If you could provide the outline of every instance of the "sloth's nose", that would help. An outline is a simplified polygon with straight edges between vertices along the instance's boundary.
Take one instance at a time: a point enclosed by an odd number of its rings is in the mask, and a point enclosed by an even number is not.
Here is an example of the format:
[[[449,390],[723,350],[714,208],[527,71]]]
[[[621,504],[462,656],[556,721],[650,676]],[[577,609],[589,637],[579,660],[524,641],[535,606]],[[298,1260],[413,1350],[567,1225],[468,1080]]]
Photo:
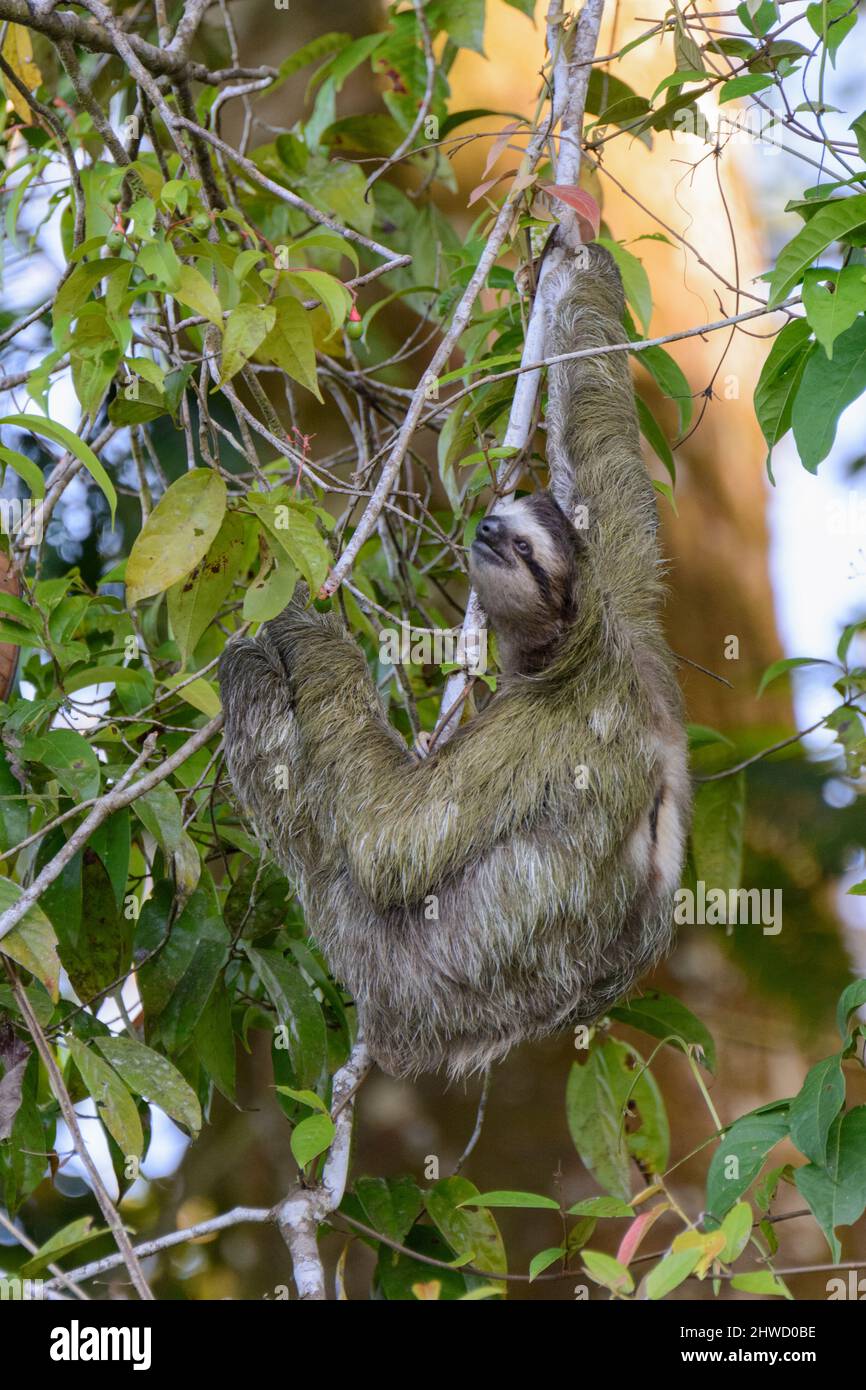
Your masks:
[[[476,535],[482,540],[489,543],[493,541],[502,534],[503,524],[501,520],[494,516],[489,516],[481,520],[477,528]]]

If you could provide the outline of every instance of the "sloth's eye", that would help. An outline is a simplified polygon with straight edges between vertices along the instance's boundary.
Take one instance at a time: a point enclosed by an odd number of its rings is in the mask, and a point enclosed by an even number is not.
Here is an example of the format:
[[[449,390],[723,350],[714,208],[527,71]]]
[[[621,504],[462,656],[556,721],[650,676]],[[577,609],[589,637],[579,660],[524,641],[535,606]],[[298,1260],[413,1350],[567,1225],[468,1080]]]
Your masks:
[[[525,540],[520,538],[514,539],[514,547],[518,553],[524,556],[528,556],[531,552],[531,545]]]

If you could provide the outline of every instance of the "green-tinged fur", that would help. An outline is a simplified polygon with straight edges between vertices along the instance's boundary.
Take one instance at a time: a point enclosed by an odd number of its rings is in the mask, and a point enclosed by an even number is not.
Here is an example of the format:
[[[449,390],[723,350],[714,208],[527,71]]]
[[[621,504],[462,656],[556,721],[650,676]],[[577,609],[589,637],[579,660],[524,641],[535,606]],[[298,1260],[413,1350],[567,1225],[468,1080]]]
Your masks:
[[[427,759],[417,763],[385,718],[362,654],[337,621],[295,601],[253,640],[231,641],[220,664],[229,768],[237,793],[279,861],[297,881],[308,920],[333,969],[355,995],[369,1048],[385,1070],[401,1075],[444,1067],[455,1076],[484,1066],[521,1041],[600,1016],[670,944],[672,893],[678,882],[688,803],[681,711],[672,659],[662,636],[654,496],[642,462],[626,354],[563,364],[551,371],[548,423],[553,479],[562,500],[586,505],[589,524],[577,534],[546,493],[524,500],[494,516],[493,553],[473,546],[472,574],[507,656],[506,679],[490,705]],[[622,297],[617,270],[606,253],[593,246],[587,268],[562,271],[552,351],[621,340]],[[563,481],[573,468],[577,493],[569,499]],[[524,560],[514,547],[535,541],[535,554]]]

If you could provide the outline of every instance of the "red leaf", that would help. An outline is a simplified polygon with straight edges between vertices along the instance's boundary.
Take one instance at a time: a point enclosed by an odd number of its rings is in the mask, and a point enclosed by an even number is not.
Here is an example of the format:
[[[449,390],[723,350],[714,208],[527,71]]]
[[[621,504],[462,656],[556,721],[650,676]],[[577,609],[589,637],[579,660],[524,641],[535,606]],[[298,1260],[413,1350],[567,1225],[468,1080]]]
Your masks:
[[[558,199],[576,211],[581,236],[584,241],[594,240],[600,230],[601,212],[595,199],[588,193],[576,185],[557,185],[541,185],[541,190],[549,195]]]
[[[627,1266],[633,1257],[645,1234],[663,1212],[669,1209],[669,1203],[662,1203],[649,1210],[638,1215],[629,1226],[621,1242],[617,1252],[616,1259],[622,1264]]]

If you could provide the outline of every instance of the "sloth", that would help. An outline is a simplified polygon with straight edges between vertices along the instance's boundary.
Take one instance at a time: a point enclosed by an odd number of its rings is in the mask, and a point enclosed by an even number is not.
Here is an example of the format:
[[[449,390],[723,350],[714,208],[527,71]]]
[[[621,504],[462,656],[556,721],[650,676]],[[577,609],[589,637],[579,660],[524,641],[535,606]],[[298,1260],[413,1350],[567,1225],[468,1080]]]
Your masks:
[[[483,1069],[520,1043],[600,1019],[671,945],[673,893],[679,883],[689,804],[683,719],[673,660],[661,627],[662,590],[654,494],[642,458],[626,351],[559,362],[550,368],[547,412],[549,468],[560,499],[543,490],[498,505],[478,526],[470,551],[470,575],[497,639],[502,676],[492,700],[425,759],[416,760],[386,718],[362,653],[334,615],[319,613],[299,592],[283,613],[263,626],[256,638],[230,640],[219,665],[228,770],[239,800],[278,862],[297,886],[308,923],[335,974],[352,994],[370,1053],[386,1072],[403,1077],[440,1069],[455,1078]],[[617,268],[607,252],[595,245],[555,274],[552,353],[623,342],[623,295]]]

